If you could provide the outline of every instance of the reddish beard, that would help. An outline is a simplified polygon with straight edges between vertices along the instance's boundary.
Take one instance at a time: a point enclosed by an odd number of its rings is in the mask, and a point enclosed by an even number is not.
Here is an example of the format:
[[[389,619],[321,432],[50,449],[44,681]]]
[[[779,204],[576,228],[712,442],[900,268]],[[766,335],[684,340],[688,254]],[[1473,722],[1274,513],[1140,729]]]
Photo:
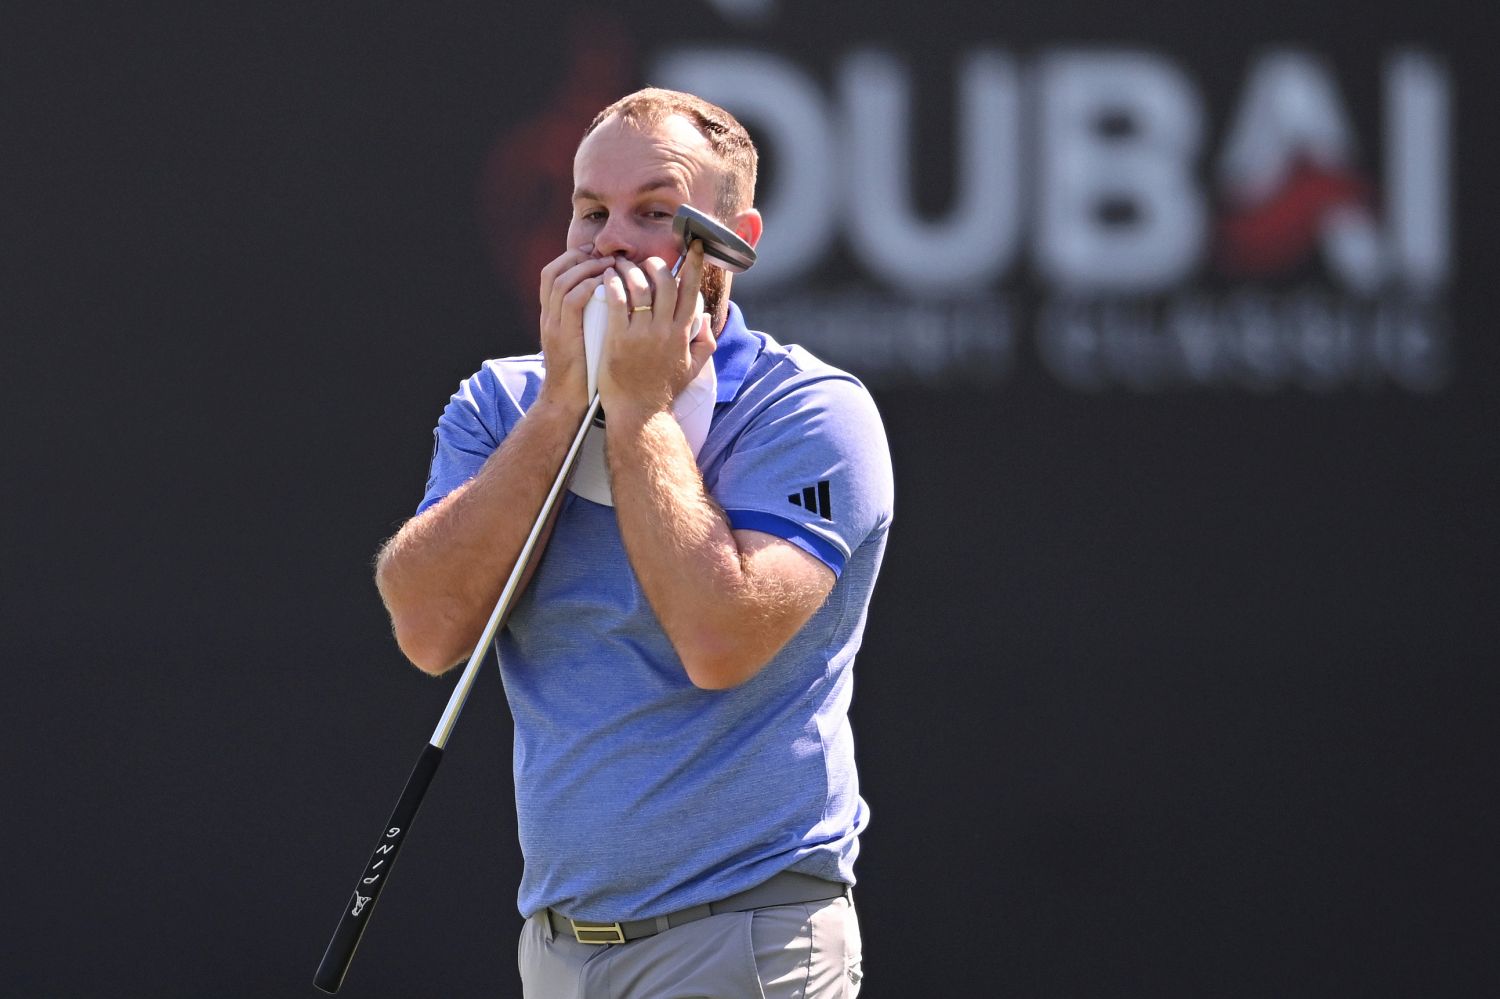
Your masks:
[[[728,296],[728,272],[712,265],[705,265],[699,289],[704,301],[704,311],[711,316],[711,326],[716,336],[721,332],[726,321],[729,301]]]

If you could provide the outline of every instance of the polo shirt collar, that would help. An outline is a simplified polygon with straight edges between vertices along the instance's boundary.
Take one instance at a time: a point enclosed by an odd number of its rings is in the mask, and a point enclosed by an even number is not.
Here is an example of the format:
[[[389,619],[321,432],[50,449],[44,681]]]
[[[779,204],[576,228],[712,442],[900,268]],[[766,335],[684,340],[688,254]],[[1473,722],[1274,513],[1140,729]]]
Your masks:
[[[761,340],[748,330],[739,307],[731,300],[725,325],[718,338],[713,358],[717,388],[716,403],[733,402],[761,348]]]

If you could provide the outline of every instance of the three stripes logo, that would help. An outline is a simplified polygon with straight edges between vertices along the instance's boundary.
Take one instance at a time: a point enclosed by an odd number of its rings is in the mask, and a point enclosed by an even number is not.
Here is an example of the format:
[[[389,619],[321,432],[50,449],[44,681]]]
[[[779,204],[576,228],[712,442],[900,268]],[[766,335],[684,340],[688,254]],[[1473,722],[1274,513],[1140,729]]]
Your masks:
[[[818,514],[821,519],[832,521],[830,493],[830,482],[826,480],[821,480],[814,486],[809,486],[802,489],[800,493],[793,493],[788,495],[789,502],[794,505]]]

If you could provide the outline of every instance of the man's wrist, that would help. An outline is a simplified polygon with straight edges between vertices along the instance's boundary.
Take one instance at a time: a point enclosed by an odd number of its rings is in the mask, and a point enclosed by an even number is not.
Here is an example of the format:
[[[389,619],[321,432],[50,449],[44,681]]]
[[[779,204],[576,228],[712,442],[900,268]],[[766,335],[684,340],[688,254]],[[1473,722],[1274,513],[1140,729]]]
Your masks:
[[[587,410],[587,402],[580,394],[557,390],[550,391],[544,386],[533,404],[527,409],[526,417],[546,422],[558,421],[576,427],[582,420]]]
[[[604,408],[607,416],[607,427],[636,431],[643,429],[656,418],[663,417],[675,424],[676,420],[672,413],[670,400],[663,402],[646,402],[636,399],[629,400],[617,400]]]

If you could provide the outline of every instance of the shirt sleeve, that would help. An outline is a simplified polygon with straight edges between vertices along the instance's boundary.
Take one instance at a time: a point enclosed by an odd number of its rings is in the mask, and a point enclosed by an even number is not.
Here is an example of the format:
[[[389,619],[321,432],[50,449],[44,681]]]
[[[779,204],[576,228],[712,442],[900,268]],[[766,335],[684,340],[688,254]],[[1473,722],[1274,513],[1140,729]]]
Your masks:
[[[889,450],[879,414],[865,387],[847,376],[828,376],[796,383],[766,406],[747,427],[723,465],[712,491],[734,529],[754,530],[781,537],[817,557],[839,576],[853,551],[892,516],[893,486]]]
[[[425,511],[475,475],[523,415],[536,386],[523,370],[509,371],[504,361],[491,361],[462,383],[447,404],[434,431],[434,448],[424,495],[416,513]]]

